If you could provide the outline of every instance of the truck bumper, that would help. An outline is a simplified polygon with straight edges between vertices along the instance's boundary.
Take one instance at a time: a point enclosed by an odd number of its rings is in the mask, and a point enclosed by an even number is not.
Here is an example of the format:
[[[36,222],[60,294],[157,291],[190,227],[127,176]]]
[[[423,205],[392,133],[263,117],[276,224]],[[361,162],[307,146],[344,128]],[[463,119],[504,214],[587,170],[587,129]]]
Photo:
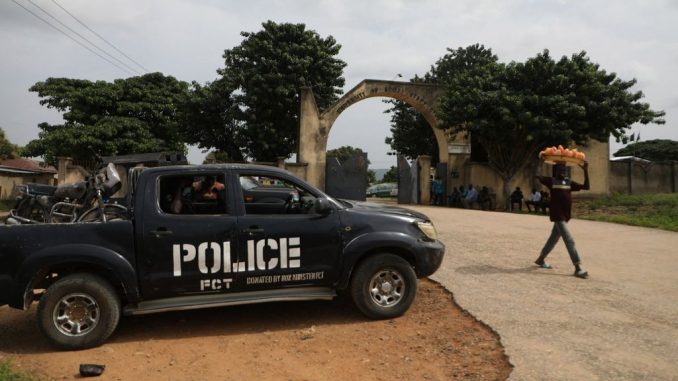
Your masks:
[[[434,273],[440,266],[444,257],[445,247],[443,243],[437,240],[435,241],[420,241],[421,246],[419,248],[416,258],[415,272],[418,278],[426,277]]]

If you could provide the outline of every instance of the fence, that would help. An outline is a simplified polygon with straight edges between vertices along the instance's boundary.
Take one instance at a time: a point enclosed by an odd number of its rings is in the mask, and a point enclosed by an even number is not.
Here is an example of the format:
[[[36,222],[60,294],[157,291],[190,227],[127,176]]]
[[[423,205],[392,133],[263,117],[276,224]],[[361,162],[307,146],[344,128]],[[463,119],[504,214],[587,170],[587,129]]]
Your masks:
[[[678,166],[676,162],[644,162],[628,160],[629,161],[610,161],[609,189],[611,193],[638,194],[663,193],[671,193],[676,192],[676,185],[678,181],[676,167]]]

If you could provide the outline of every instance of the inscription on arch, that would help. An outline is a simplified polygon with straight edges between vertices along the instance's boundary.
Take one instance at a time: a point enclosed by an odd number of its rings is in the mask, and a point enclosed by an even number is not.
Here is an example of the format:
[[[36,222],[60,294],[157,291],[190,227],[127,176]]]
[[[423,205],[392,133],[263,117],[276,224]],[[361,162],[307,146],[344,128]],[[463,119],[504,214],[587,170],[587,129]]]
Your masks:
[[[429,112],[433,113],[433,109],[423,97],[416,92],[406,88],[405,86],[391,85],[384,85],[382,86],[374,86],[368,89],[368,94],[364,91],[357,92],[341,103],[336,109],[336,113],[339,114],[346,110],[350,106],[368,97],[385,96],[391,96],[391,94],[401,94],[404,96],[417,102]]]

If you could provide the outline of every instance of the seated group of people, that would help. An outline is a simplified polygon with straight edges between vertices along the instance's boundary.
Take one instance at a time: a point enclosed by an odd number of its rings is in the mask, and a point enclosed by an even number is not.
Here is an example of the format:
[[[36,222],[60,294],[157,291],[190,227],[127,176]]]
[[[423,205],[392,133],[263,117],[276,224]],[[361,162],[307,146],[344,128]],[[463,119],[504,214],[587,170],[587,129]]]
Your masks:
[[[493,209],[491,193],[488,187],[484,186],[479,190],[471,184],[466,188],[462,185],[458,187],[453,187],[452,191],[448,196],[448,206],[455,207],[461,207],[471,209],[477,204],[482,210],[491,210]]]
[[[531,193],[528,198],[524,202],[528,212],[537,212],[541,209],[543,213],[546,213],[549,206],[549,193],[546,191],[540,191],[535,188],[533,188]],[[524,197],[520,187],[516,187],[510,196],[511,208],[513,211],[516,204],[518,206],[518,210],[522,211],[522,205]]]

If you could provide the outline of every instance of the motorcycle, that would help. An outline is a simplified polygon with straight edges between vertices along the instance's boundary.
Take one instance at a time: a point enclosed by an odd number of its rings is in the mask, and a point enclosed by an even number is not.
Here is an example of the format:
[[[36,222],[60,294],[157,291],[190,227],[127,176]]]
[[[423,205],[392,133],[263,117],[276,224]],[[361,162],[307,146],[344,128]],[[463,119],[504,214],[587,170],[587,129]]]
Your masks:
[[[11,210],[6,223],[11,224],[62,223],[85,222],[104,222],[127,218],[127,208],[121,205],[107,203],[108,198],[117,192],[122,185],[120,177],[114,164],[110,163],[80,182],[55,186],[29,183],[18,186],[16,190],[17,196],[15,208]]]

